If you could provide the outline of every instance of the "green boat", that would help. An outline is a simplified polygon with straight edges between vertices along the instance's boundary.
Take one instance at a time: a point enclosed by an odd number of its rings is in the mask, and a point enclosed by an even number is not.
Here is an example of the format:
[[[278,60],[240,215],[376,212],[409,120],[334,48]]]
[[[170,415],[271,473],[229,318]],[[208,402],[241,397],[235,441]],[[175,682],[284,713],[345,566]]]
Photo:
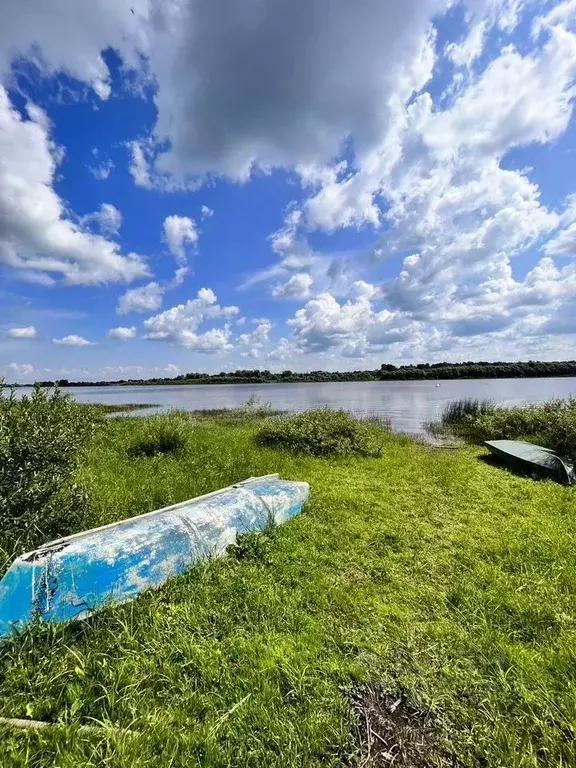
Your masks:
[[[575,479],[575,473],[573,465],[568,461],[563,459],[550,449],[522,441],[504,440],[485,441],[490,452],[511,468],[524,473],[549,478],[566,485],[571,485]]]

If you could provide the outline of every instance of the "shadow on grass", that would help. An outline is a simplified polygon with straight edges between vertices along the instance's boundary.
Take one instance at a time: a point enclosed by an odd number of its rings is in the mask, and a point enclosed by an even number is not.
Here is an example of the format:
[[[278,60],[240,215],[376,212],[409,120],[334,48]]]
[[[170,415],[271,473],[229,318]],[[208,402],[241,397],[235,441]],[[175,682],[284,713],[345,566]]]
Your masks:
[[[536,471],[530,471],[509,464],[504,460],[492,454],[485,454],[478,457],[480,461],[489,466],[500,469],[518,477],[529,479],[540,482],[552,480],[551,478]]]

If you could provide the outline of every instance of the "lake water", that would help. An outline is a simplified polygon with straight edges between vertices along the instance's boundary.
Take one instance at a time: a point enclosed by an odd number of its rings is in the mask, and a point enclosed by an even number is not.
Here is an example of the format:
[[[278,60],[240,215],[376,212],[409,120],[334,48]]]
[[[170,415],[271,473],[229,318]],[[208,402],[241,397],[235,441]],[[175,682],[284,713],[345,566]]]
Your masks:
[[[501,404],[522,404],[543,402],[552,398],[565,398],[576,393],[576,378],[559,378],[474,380],[454,380],[438,382],[431,381],[381,382],[345,382],[255,385],[201,385],[94,387],[72,388],[67,389],[78,401],[111,404],[137,403],[158,405],[164,410],[175,408],[190,410],[204,409],[235,408],[246,402],[254,393],[277,410],[299,411],[326,406],[345,409],[358,414],[382,415],[389,418],[393,428],[399,431],[422,434],[424,430],[423,424],[439,417],[445,404],[458,398],[487,398]]]

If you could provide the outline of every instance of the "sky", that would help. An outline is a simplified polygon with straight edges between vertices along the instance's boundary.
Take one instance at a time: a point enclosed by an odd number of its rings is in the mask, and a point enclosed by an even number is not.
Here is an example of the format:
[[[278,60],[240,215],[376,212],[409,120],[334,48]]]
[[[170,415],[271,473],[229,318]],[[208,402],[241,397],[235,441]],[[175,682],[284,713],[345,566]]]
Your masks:
[[[1,5],[0,28],[0,377],[21,382],[52,379],[109,380],[243,369],[354,370],[421,362],[483,360],[576,359],[576,0],[354,0],[220,0],[29,0]]]

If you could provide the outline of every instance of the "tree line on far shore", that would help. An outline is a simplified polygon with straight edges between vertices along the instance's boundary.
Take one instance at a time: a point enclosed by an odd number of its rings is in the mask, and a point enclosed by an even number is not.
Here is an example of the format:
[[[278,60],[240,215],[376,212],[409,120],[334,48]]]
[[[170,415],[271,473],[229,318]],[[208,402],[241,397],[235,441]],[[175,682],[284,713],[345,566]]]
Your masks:
[[[506,378],[522,378],[576,376],[576,361],[566,361],[544,362],[537,361],[517,362],[467,362],[458,363],[444,362],[397,366],[383,363],[379,369],[336,372],[318,370],[306,372],[296,372],[289,370],[278,372],[255,369],[239,369],[235,371],[223,371],[213,374],[193,372],[182,374],[175,377],[158,377],[146,379],[123,379],[112,381],[70,381],[66,379],[37,382],[42,386],[68,386],[72,387],[93,386],[225,384],[305,383],[314,382],[381,381]]]

